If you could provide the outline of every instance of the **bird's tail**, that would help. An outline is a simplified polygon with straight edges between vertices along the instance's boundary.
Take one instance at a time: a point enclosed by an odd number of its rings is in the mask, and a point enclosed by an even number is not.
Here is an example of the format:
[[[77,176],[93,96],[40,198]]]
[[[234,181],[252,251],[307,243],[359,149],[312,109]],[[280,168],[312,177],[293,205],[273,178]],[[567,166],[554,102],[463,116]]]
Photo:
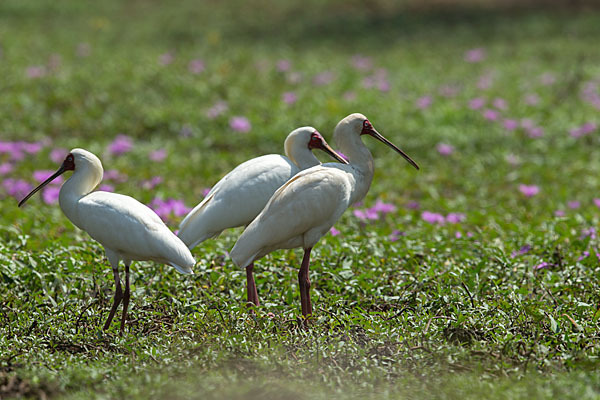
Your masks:
[[[185,274],[193,274],[193,272],[192,268],[188,266],[184,267],[183,267],[172,262],[168,263],[173,266],[179,272]]]
[[[256,258],[259,254],[259,250],[252,254],[251,254],[242,251],[238,245],[238,243],[236,243],[230,253],[230,256],[235,264],[239,267],[244,268],[252,263]]]

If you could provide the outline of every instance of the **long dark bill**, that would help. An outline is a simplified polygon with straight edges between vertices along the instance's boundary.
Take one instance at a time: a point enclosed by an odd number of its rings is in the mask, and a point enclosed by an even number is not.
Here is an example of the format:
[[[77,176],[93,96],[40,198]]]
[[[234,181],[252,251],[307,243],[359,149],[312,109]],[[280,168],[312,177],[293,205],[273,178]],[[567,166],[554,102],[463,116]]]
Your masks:
[[[420,169],[417,163],[414,161],[404,152],[388,140],[378,132],[374,129],[368,131],[368,133],[373,137],[379,140],[393,149],[401,155],[413,166],[418,170]]]
[[[344,164],[348,164],[348,161],[346,160],[340,155],[329,145],[325,142],[323,142],[322,145],[321,149],[332,157]]]
[[[30,192],[26,197],[19,202],[18,207],[20,207],[31,197],[45,186],[62,174],[67,170],[63,164],[55,173]]]

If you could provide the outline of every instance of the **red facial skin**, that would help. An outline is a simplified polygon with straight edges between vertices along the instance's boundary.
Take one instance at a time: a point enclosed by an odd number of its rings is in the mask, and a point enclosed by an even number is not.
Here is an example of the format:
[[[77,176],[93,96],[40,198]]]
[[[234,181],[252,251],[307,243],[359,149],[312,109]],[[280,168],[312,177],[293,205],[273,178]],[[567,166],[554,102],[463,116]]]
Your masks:
[[[308,148],[312,150],[313,149],[318,149],[323,147],[323,143],[324,141],[322,137],[318,131],[314,131],[311,135],[311,138],[308,144]]]

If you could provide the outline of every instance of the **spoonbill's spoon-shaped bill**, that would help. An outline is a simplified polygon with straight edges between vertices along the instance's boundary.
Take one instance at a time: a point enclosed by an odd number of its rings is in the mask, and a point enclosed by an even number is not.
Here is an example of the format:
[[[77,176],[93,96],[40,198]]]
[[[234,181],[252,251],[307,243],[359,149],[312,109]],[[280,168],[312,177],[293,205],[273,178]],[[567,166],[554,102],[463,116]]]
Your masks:
[[[311,150],[320,149],[342,163],[347,164],[346,160],[334,151],[327,143],[321,134],[313,127],[305,126],[294,130],[286,138],[284,146],[286,156],[275,154],[266,155],[249,160],[239,165],[214,185],[203,201],[196,206],[183,220],[180,225],[178,235],[190,249],[210,238],[218,236],[224,229],[247,225],[257,216],[277,189],[300,171],[321,164]],[[259,305],[258,297],[252,271],[253,264],[246,265],[248,302]]]
[[[387,139],[376,130],[372,125],[368,119],[363,120],[363,129],[360,135],[366,134],[371,136],[382,142],[387,145],[393,149],[401,155],[414,167],[418,170],[420,169],[417,163],[413,160],[403,151]]]
[[[35,188],[18,203],[18,207],[23,206],[25,202],[41,189],[58,177],[67,171],[71,171],[75,169],[74,162],[74,157],[71,153],[65,159],[57,171],[40,184]]]
[[[148,260],[170,264],[182,273],[191,273],[195,262],[188,248],[178,237],[174,235],[159,217],[147,206],[128,196],[101,191],[91,192],[102,181],[103,171],[101,162],[94,154],[82,149],[73,149],[67,156],[58,170],[30,193],[19,203],[19,208],[33,195],[54,179],[67,171],[73,171],[72,176],[62,185],[59,196],[59,204],[63,212],[72,223],[89,234],[94,239],[103,245],[108,259],[112,267],[116,286],[113,304],[104,328],[108,328],[122,299],[123,313],[121,321],[120,332],[124,330],[130,296],[129,267],[133,260]],[[126,276],[124,293],[122,290],[118,270],[119,261],[124,260]]]
[[[309,273],[310,253],[313,247],[323,235],[325,235],[349,206],[363,199],[368,191],[374,174],[373,159],[370,152],[361,140],[362,135],[369,134],[395,150],[418,170],[418,165],[405,153],[375,130],[370,122],[363,114],[354,113],[339,121],[334,131],[334,138],[339,149],[349,159],[349,164],[329,163],[313,167],[300,172],[277,190],[262,211],[246,228],[237,241],[230,253],[235,264],[241,267],[248,265],[274,250],[301,247],[305,250],[298,277],[299,282],[302,312],[305,318],[312,314]]]

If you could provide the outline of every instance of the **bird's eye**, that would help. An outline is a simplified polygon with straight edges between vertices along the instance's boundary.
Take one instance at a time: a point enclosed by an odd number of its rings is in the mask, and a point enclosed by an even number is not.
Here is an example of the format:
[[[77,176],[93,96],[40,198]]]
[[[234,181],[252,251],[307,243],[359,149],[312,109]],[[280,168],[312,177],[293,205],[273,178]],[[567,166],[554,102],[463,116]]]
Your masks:
[[[369,120],[365,120],[363,123],[363,127],[366,128],[370,128],[371,126],[371,122],[370,124]]]

